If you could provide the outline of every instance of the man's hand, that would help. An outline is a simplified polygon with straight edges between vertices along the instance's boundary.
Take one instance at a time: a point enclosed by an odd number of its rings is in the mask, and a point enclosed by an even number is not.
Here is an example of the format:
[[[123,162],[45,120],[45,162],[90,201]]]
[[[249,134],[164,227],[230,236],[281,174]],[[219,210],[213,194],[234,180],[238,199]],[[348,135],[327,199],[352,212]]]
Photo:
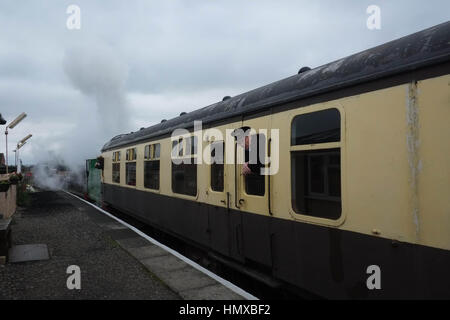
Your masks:
[[[248,166],[248,162],[245,162],[243,165],[242,170],[242,174],[244,175],[248,175],[252,173],[250,168]]]

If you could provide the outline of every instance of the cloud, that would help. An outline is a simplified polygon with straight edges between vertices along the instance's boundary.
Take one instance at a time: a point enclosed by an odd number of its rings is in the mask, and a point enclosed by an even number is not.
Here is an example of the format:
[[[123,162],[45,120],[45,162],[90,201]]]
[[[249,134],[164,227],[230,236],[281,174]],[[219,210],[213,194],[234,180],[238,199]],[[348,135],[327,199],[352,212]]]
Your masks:
[[[382,23],[380,31],[371,31],[366,28],[366,9],[373,1],[305,1],[295,0],[273,1],[202,0],[194,1],[175,0],[169,1],[120,1],[78,0],[77,4],[81,9],[81,30],[69,31],[66,27],[67,7],[72,1],[57,1],[22,2],[3,0],[0,5],[0,111],[9,122],[21,112],[26,112],[29,116],[9,134],[10,163],[13,160],[12,150],[18,140],[30,133],[34,136],[21,152],[24,163],[33,163],[56,155],[75,163],[97,156],[102,145],[114,135],[135,130],[176,116],[183,111],[187,112],[221,100],[224,95],[235,95],[294,74],[303,66],[315,67],[371,47],[449,20],[450,2],[437,0],[431,5],[418,0],[378,1],[381,11]]]
[[[214,103],[220,100],[225,96],[230,95],[235,95],[241,92],[242,88],[219,88],[206,90],[180,93],[178,92],[162,94],[160,93],[131,93],[128,95],[130,103],[130,113],[133,114],[135,128],[147,127],[159,123],[163,119],[168,119],[176,117],[182,112],[189,112]]]

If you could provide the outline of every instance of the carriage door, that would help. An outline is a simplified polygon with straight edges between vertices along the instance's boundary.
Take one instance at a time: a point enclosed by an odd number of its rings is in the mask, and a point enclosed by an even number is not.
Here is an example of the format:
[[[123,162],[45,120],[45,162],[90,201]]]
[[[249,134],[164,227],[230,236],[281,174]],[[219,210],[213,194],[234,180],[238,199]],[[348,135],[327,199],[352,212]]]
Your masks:
[[[206,154],[210,155],[207,173],[207,186],[208,218],[208,230],[210,245],[212,249],[226,256],[235,256],[232,252],[232,239],[230,235],[230,211],[232,196],[227,180],[231,173],[229,166],[225,162],[226,148],[225,139],[220,139],[208,138]]]
[[[242,248],[245,259],[251,260],[267,266],[272,266],[271,249],[270,224],[271,206],[269,194],[271,193],[269,178],[274,178],[267,175],[262,174],[266,166],[265,163],[270,151],[270,114],[243,121],[243,128],[251,128],[248,141],[242,145],[242,143],[237,145],[238,159],[241,158],[236,167],[235,177],[237,189],[235,203],[241,213],[240,239],[242,242]]]

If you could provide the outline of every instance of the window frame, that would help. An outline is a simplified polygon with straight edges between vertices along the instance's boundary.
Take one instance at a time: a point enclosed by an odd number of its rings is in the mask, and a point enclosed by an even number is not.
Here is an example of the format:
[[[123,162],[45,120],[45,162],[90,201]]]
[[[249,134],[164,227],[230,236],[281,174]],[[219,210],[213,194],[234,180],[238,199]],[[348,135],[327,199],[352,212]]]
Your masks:
[[[161,152],[161,142],[156,142],[158,143],[154,143],[145,145],[144,149],[143,170],[143,187],[146,191],[147,190],[155,192],[159,192],[161,187],[161,158],[160,160]],[[146,172],[146,163],[149,162],[155,162],[153,161],[158,161],[159,163],[158,178],[158,187],[157,189],[148,187],[146,185],[146,178],[145,180]],[[157,145],[159,150],[159,154],[160,155],[156,156],[156,153]]]
[[[346,116],[345,111],[342,105],[332,105],[304,107],[295,111],[290,113],[289,122],[289,129],[287,133],[288,144],[289,178],[289,213],[294,220],[301,221],[306,221],[322,225],[333,226],[338,226],[343,224],[346,218],[346,207],[347,203],[346,190],[346,181],[345,177],[346,171],[346,138],[345,140]],[[292,196],[292,179],[291,177],[293,168],[292,157],[292,153],[298,151],[313,151],[326,150],[328,149],[340,149],[341,186],[341,216],[337,219],[332,219],[305,214],[296,212],[293,207]],[[340,116],[340,141],[336,142],[329,142],[312,144],[298,145],[291,145],[292,126],[295,118],[301,115],[314,112],[327,110],[329,109],[338,109]]]
[[[137,172],[138,168],[137,161],[137,146],[134,147],[130,148],[129,148],[125,150],[125,186],[137,188]],[[134,163],[135,165],[135,184],[129,184],[128,181],[128,164],[130,163]]]
[[[131,161],[129,161],[125,162],[125,185],[131,187],[136,187],[137,185],[137,161],[133,160]],[[134,176],[135,184],[129,184],[128,181],[128,174],[127,176],[128,171],[128,167],[130,164],[134,164],[135,168],[134,169]]]
[[[182,163],[176,165],[176,166],[189,165],[194,165],[196,166],[195,171],[195,184],[196,190],[195,194],[182,193],[174,191],[174,182],[173,184],[174,178],[173,174],[174,170],[174,164],[172,161],[171,168],[171,176],[170,174],[171,180],[171,190],[173,194],[186,197],[193,198],[197,198],[199,194],[198,185],[198,176],[199,168],[197,163],[192,161],[193,160],[195,159],[191,158],[182,158],[179,160],[184,159],[191,159],[192,162],[188,164]]]
[[[264,182],[264,194],[257,194],[247,193],[247,186],[248,188],[247,182],[248,176],[243,175],[242,184],[242,188],[243,194],[247,197],[254,197],[258,199],[262,199],[266,197],[268,192],[267,180],[265,174],[263,177],[262,175]],[[268,141],[267,134],[257,132],[249,137],[258,135],[264,137],[264,153],[265,161],[267,161],[268,153]],[[263,167],[267,168],[267,164],[263,164],[262,168]],[[259,139],[257,145],[259,149],[259,147]],[[258,153],[257,157],[259,158],[259,151],[258,149]],[[245,150],[244,152],[244,158],[245,156]],[[250,143],[251,145],[251,140]]]
[[[120,184],[121,182],[121,150],[117,150],[112,152],[112,156],[111,177],[111,182],[114,184]],[[118,165],[119,167],[119,171],[118,169],[119,175],[119,182],[115,181],[114,176],[114,169],[115,165]]]
[[[179,149],[178,144],[178,139],[174,140],[171,140],[171,151],[170,149],[171,161],[174,158],[178,158]]]
[[[121,163],[117,161],[112,163],[111,172],[111,180],[113,184],[120,184],[121,182]],[[114,176],[114,166],[117,165],[118,165],[119,169],[118,171],[119,173],[119,177],[118,181],[115,181]]]
[[[306,197],[308,198],[321,199],[325,199],[329,201],[339,201],[340,197],[335,196],[331,196],[329,190],[329,185],[325,183],[324,184],[324,192],[321,193],[317,192],[310,191],[310,195]],[[319,152],[312,154],[308,154],[306,155],[308,164],[308,166],[310,166],[310,162],[312,157],[317,156],[326,156],[328,161],[329,159],[330,155],[337,154],[332,151],[328,151],[326,152]],[[309,174],[307,178],[308,180],[308,186],[309,190],[312,190],[312,181],[310,176]],[[325,171],[325,172],[323,181],[326,182],[329,178],[328,174],[328,170]],[[337,167],[337,165],[332,165],[328,162],[325,165],[327,169],[331,167]],[[341,163],[339,166],[339,170],[341,168],[340,167]],[[341,184],[341,189],[342,187],[342,182]]]
[[[209,171],[209,191],[214,193],[223,194],[225,191],[225,184],[226,180],[225,175],[225,162],[226,156],[225,154],[226,150],[225,141],[223,140],[218,140],[216,141],[211,141],[209,145],[209,154],[210,158]],[[212,157],[212,146],[215,144],[219,144],[217,143],[222,143],[223,149],[223,160],[222,158],[223,163],[218,165],[223,165],[223,180],[222,191],[213,189],[212,184],[212,176],[213,178],[212,172],[213,168]]]
[[[195,135],[191,135],[191,136],[184,138],[185,144],[186,144],[185,148],[185,152],[183,156],[186,157],[190,156],[192,157],[197,156],[198,150],[198,137]]]
[[[132,147],[134,148],[130,148],[126,149],[126,162],[130,162],[138,160],[137,159],[137,147]]]
[[[112,162],[120,162],[121,158],[121,152],[120,150],[118,151],[114,151],[112,155]]]
[[[199,169],[197,161],[198,153],[198,137],[193,133],[188,135],[187,134],[178,136],[172,137],[171,142],[170,163],[171,161],[170,172],[170,176],[171,190],[172,194],[180,197],[184,197],[189,199],[198,198],[199,194],[199,178]],[[185,159],[190,159],[191,163],[189,164],[197,166],[195,170],[196,172],[195,176],[196,192],[194,195],[191,194],[175,192],[174,189],[173,176],[174,164],[172,159],[177,159],[181,161]],[[192,139],[192,137],[196,137],[197,141],[197,147],[195,148],[196,154],[187,154],[187,147],[190,145],[187,141]],[[177,165],[183,165],[181,163]]]

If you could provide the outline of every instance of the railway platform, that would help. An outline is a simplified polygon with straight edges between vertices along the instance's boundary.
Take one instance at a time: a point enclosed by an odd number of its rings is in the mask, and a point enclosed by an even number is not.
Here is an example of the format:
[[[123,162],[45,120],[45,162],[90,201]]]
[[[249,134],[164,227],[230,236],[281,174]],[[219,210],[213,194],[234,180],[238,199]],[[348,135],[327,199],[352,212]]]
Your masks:
[[[0,299],[147,299],[172,300],[176,299],[197,300],[239,300],[251,298],[228,284],[223,280],[194,265],[188,260],[160,244],[156,243],[132,227],[128,226],[82,200],[62,191],[41,191],[31,194],[31,206],[24,208],[19,208],[12,220],[12,245],[17,247],[33,244],[46,245],[48,249],[48,259],[16,263],[12,261],[0,266]],[[78,288],[71,286],[73,266],[79,269]]]

